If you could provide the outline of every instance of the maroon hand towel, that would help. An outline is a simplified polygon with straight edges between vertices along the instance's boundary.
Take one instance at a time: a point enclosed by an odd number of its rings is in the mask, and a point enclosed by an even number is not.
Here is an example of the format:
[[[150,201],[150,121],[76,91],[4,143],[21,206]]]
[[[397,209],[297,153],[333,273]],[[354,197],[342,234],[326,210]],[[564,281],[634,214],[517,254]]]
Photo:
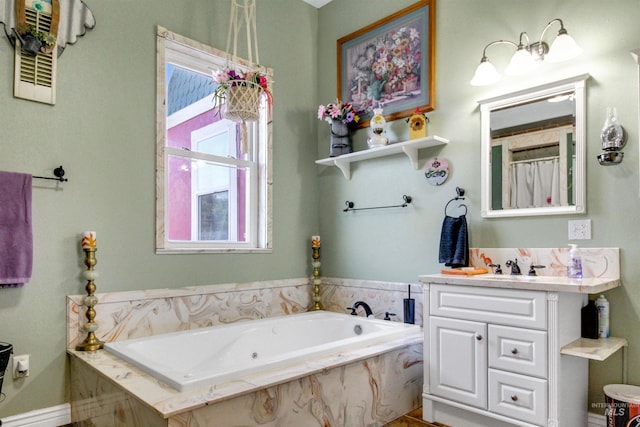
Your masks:
[[[30,280],[32,271],[33,249],[32,222],[31,217],[32,187],[32,176],[27,174],[0,171],[0,288],[13,287],[19,287]]]

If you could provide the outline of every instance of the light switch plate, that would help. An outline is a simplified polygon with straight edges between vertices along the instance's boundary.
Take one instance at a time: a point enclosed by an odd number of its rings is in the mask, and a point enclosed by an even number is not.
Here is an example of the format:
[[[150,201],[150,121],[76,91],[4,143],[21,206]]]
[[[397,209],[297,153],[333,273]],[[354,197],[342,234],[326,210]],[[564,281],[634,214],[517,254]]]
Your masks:
[[[568,220],[568,240],[591,240],[591,219],[585,219],[583,220]]]

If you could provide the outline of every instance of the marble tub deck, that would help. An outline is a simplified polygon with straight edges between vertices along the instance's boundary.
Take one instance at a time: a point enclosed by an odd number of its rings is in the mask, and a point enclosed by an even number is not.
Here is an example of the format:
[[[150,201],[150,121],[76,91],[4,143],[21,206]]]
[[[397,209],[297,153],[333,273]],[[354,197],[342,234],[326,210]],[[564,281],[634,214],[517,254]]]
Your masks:
[[[214,404],[230,401],[234,398],[252,394],[259,390],[266,390],[290,382],[328,373],[335,368],[363,365],[365,370],[376,378],[381,374],[375,370],[398,377],[398,383],[390,387],[402,394],[410,382],[414,387],[417,401],[421,390],[422,354],[423,333],[419,332],[414,335],[348,352],[342,352],[316,360],[307,361],[282,369],[263,372],[233,381],[199,388],[189,392],[179,392],[106,351],[84,352],[69,350],[72,368],[72,400],[76,402],[74,420],[78,421],[96,418],[95,412],[105,412],[104,396],[111,395],[113,400],[122,401],[116,394],[124,393],[132,396],[151,412],[148,417],[169,420],[170,427],[172,419],[185,419],[187,413],[191,417],[201,409],[211,410]],[[411,407],[393,408],[388,421],[409,411]],[[382,402],[383,396],[374,396],[373,405],[388,406],[388,401]],[[110,390],[100,397],[101,388]],[[105,386],[105,378],[111,383]],[[114,394],[115,389],[122,391]],[[378,362],[377,356],[383,357]]]

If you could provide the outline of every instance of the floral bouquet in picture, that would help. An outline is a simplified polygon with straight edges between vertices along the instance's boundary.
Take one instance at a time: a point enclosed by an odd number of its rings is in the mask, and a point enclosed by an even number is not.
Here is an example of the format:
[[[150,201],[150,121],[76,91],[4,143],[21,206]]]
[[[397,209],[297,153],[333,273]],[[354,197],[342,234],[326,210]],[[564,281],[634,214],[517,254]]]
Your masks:
[[[268,86],[268,80],[266,74],[256,71],[248,71],[244,72],[231,69],[226,69],[213,74],[214,82],[218,84],[214,92],[214,107],[218,107],[226,102],[225,114],[225,118],[236,122],[253,121],[257,120],[259,116],[259,110],[260,100],[263,94],[266,95],[269,106],[272,101],[272,96]]]
[[[333,157],[352,152],[351,129],[360,119],[352,105],[349,103],[342,103],[338,101],[335,103],[331,103],[326,105],[320,105],[318,109],[318,119],[327,121],[331,127],[331,135],[330,156]]]

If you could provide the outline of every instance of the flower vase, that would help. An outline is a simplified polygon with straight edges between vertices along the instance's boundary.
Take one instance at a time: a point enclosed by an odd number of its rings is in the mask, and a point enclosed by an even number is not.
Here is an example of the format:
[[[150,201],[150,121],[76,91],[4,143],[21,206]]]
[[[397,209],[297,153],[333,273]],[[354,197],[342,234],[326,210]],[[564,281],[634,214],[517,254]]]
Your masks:
[[[330,157],[334,157],[354,152],[353,151],[352,147],[351,132],[348,124],[338,120],[332,120],[330,123],[331,134]]]

